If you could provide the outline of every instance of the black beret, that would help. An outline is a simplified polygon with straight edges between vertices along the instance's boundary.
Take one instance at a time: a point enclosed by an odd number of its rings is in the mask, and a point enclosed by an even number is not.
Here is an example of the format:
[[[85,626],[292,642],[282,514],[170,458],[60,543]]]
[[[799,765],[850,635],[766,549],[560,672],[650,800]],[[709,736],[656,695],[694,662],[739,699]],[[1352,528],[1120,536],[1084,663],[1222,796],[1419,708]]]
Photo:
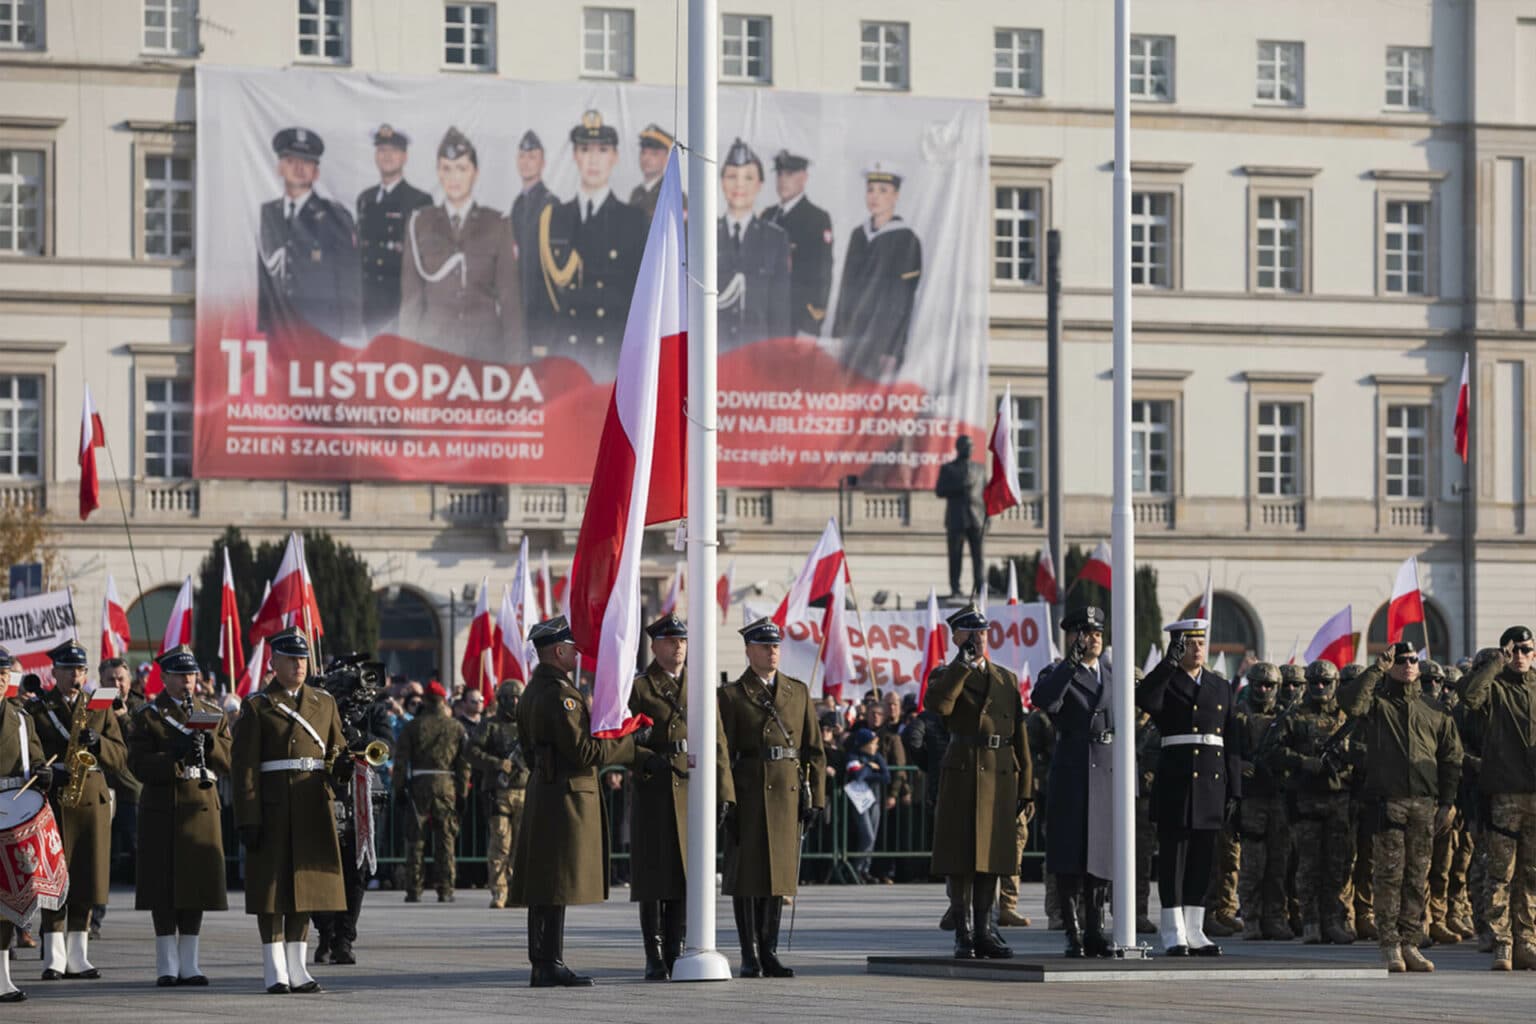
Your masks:
[[[1526,626],[1512,626],[1504,631],[1501,635],[1499,643],[1500,648],[1512,643],[1518,643],[1532,640],[1532,631]]]

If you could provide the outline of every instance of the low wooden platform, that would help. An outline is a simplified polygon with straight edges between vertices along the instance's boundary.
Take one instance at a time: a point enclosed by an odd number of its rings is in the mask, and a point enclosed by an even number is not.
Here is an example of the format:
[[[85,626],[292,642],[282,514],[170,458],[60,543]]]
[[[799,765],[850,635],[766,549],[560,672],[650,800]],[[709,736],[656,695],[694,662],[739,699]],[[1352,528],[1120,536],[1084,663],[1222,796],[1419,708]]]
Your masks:
[[[1155,955],[1145,959],[1081,959],[1025,957],[1006,960],[961,960],[937,956],[867,956],[867,973],[899,976],[1043,983],[1082,983],[1143,982],[1176,977],[1180,980],[1263,981],[1350,980],[1385,978],[1385,966],[1316,959],[1285,959],[1273,957],[1169,958]]]

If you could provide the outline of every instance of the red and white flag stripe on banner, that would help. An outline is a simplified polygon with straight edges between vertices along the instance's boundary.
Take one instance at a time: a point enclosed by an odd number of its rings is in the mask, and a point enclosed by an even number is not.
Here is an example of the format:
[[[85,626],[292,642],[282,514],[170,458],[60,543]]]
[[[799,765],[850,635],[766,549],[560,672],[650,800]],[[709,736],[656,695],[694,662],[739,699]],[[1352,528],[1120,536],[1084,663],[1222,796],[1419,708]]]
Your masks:
[[[1330,618],[1317,632],[1307,648],[1304,657],[1308,665],[1317,660],[1326,660],[1341,668],[1355,660],[1355,655],[1352,624],[1352,606],[1346,605],[1343,609]]]
[[[84,391],[78,457],[80,472],[79,499],[79,516],[82,521],[86,520],[91,512],[100,507],[100,486],[95,454],[95,449],[105,444],[103,425],[94,407],[89,387],[85,384]]]
[[[814,602],[819,602],[830,595],[834,580],[840,575],[847,577],[845,553],[835,520],[829,518],[827,525],[813,550],[771,618],[782,629],[788,625],[803,622],[813,618],[811,611]]]
[[[1037,598],[1050,604],[1058,603],[1058,584],[1053,560],[1049,549],[1041,549],[1038,557],[1035,578],[1035,589]]]
[[[494,620],[488,604],[488,578],[483,577],[472,619],[461,664],[461,676],[467,688],[479,690],[487,705],[492,701],[499,671]]]
[[[241,635],[242,631],[232,571],[227,547],[223,552],[224,568],[221,590],[219,646],[220,666],[227,674],[232,687],[244,676],[245,660]]]
[[[187,576],[184,581],[168,618],[162,641],[157,652],[157,656],[181,644],[190,644],[192,631],[193,594],[191,577]],[[145,687],[146,696],[156,696],[163,688],[162,674],[158,663],[153,663]]]
[[[995,516],[1021,503],[1022,497],[1019,481],[1019,471],[1012,415],[1011,388],[1005,387],[1005,392],[1000,401],[990,443],[991,459],[991,474],[984,490],[987,517]]]
[[[124,657],[131,641],[131,632],[125,608],[118,594],[114,577],[109,573],[106,583],[106,588],[103,600],[100,660]]]
[[[1469,354],[1464,354],[1464,360],[1458,392],[1453,427],[1454,449],[1464,464],[1468,462],[1469,444],[1469,424],[1470,402],[1469,379]]]
[[[1078,580],[1092,582],[1107,590],[1112,588],[1111,553],[1107,542],[1101,540],[1080,570]]]
[[[1416,556],[1410,556],[1400,566],[1397,572],[1387,614],[1387,642],[1394,643],[1402,640],[1405,627],[1411,624],[1425,624],[1425,615],[1418,577]]]
[[[619,737],[644,724],[643,717],[630,717],[628,705],[642,633],[640,588],[643,533],[645,525],[679,519],[686,513],[686,474],[687,304],[684,221],[678,150],[674,148],[669,156],[642,259],[620,353],[614,393],[607,410],[570,577],[571,626],[576,645],[594,668],[591,730],[595,737]]]

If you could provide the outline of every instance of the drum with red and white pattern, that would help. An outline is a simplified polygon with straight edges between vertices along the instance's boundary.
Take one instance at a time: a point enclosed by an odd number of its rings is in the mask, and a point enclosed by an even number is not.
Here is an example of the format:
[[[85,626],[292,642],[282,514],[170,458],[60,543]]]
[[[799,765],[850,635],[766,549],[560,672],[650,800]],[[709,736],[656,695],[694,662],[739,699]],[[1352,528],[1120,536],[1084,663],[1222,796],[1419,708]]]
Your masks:
[[[69,878],[60,833],[49,805],[42,794],[29,790],[15,793],[0,792],[0,916],[23,930],[29,929],[41,910],[60,910],[64,905],[68,894]]]

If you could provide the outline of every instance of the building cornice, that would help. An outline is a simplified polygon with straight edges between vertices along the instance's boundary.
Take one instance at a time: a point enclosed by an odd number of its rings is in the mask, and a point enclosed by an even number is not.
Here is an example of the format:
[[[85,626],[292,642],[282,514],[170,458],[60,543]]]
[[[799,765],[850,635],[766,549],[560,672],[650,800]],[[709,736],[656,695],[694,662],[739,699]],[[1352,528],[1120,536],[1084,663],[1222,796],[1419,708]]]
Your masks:
[[[1061,161],[1059,157],[994,155],[990,159],[990,166],[994,168],[1033,169],[1051,169],[1058,165]]]
[[[150,134],[196,134],[196,122],[186,121],[157,121],[129,119],[119,123],[119,127],[133,133]]]
[[[0,113],[0,129],[54,130],[62,126],[65,122],[65,118],[53,117],[43,117]]]
[[[59,352],[65,347],[66,343],[62,341],[11,340],[0,340],[0,351],[12,354],[50,354]]]
[[[1440,182],[1446,180],[1449,176],[1449,171],[1374,169],[1367,172],[1368,176],[1376,180],[1407,182]]]
[[[138,342],[130,342],[121,347],[133,356],[192,356],[195,347],[190,343]]]
[[[1249,383],[1278,384],[1313,384],[1322,376],[1321,372],[1311,371],[1270,371],[1249,370],[1241,372],[1240,376]]]
[[[1250,177],[1306,179],[1316,177],[1323,169],[1319,167],[1310,167],[1279,165],[1250,165],[1239,166],[1240,173]]]
[[[1383,374],[1377,373],[1368,378],[1376,387],[1408,386],[1417,387],[1436,387],[1444,385],[1447,381],[1448,377],[1433,375]]]

